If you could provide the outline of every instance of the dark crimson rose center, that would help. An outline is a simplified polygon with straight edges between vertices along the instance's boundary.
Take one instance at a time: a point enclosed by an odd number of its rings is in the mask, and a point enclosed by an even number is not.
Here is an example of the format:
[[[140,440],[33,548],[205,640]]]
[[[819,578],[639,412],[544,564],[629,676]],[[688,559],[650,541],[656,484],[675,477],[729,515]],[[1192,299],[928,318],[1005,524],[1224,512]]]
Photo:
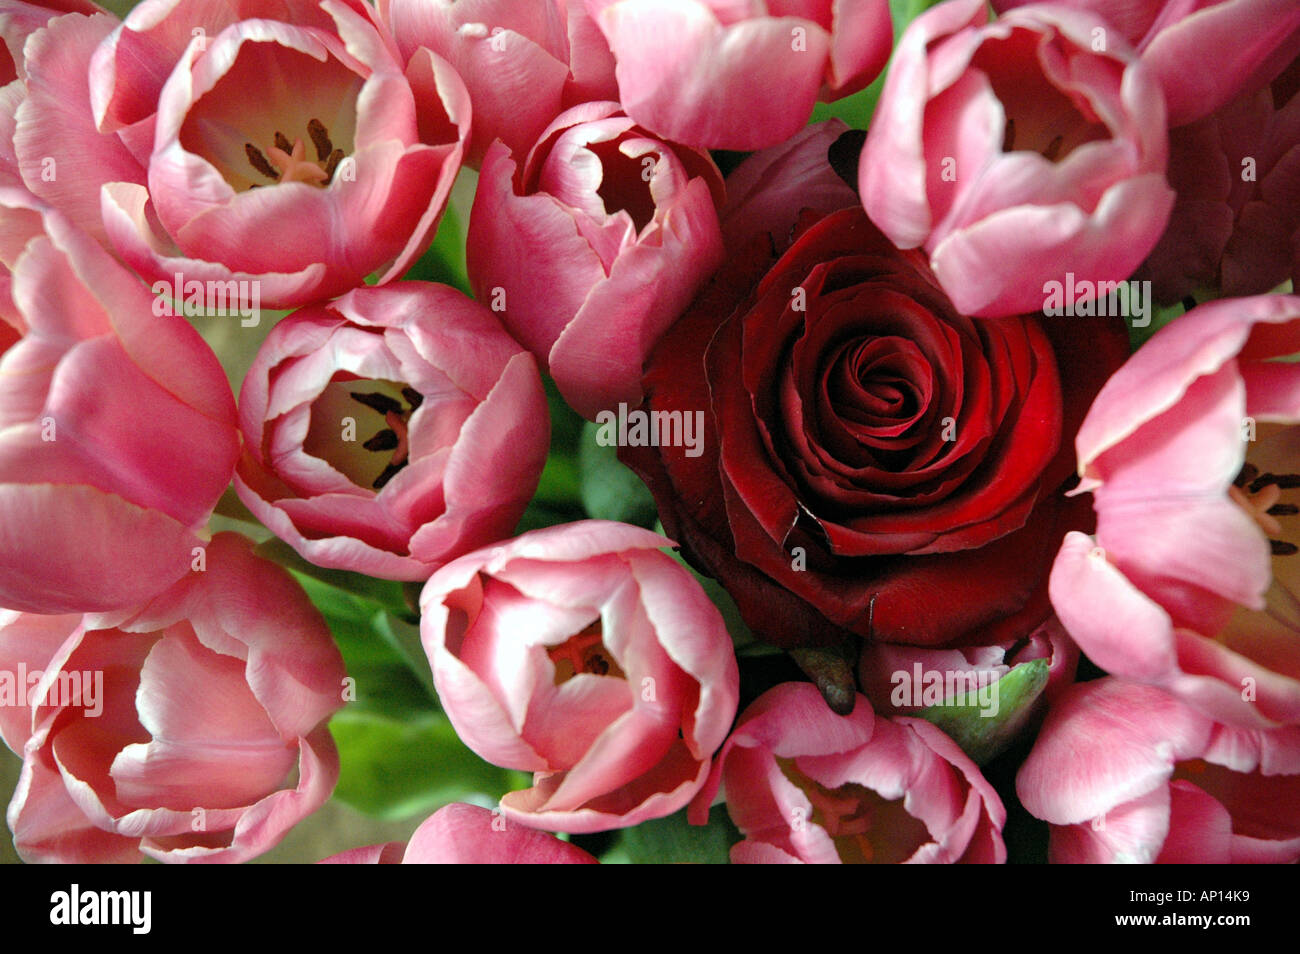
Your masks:
[[[764,275],[756,262],[738,255],[663,339],[648,364],[644,381],[650,411],[707,409],[704,454],[688,458],[678,447],[626,448],[620,454],[654,490],[666,530],[695,564],[721,579],[755,633],[781,646],[800,646],[842,640],[849,634],[926,645],[957,642],[973,629],[1020,611],[1045,577],[1066,507],[1062,484],[1073,472],[1072,450],[1061,434],[1073,432],[1101,383],[1128,353],[1123,323],[1076,318],[1053,324],[1040,315],[978,320],[959,314],[937,284],[922,253],[896,249],[857,208],[800,220],[787,251],[771,259]],[[1068,379],[1059,372],[1062,355],[1070,362]]]

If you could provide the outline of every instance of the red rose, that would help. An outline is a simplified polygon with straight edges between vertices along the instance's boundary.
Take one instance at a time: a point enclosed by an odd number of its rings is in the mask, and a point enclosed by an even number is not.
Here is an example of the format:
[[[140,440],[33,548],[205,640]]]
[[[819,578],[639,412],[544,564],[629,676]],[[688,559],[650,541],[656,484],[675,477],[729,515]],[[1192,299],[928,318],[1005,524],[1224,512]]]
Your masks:
[[[758,637],[787,648],[834,643],[849,634],[914,645],[958,644],[1023,611],[1042,584],[1063,533],[1089,518],[1062,496],[1075,465],[1071,439],[1098,388],[1129,353],[1120,319],[1019,317],[975,320],[956,313],[920,253],[895,248],[857,207],[824,215],[805,213],[783,255],[766,234],[732,259],[660,343],[645,370],[646,412],[704,410],[703,453],[699,447],[626,447],[619,453],[653,490],[664,525],[691,561],[723,582]]]

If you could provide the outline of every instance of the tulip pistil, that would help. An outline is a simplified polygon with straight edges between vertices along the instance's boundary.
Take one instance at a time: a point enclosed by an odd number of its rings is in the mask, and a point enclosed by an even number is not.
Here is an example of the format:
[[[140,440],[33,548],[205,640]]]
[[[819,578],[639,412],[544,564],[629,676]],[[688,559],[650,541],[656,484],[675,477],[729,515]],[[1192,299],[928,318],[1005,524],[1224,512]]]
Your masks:
[[[1300,512],[1300,506],[1279,501],[1283,490],[1300,488],[1300,474],[1260,474],[1257,468],[1247,462],[1229,490],[1229,497],[1247,512],[1268,536],[1272,554],[1277,557],[1295,555],[1300,549],[1295,543],[1281,539],[1283,529],[1277,518],[1281,516],[1293,516]]]
[[[1246,463],[1228,491],[1230,499],[1244,510],[1256,523],[1269,539],[1271,555],[1274,559],[1295,556],[1300,550],[1296,543],[1284,538],[1286,531],[1278,518],[1300,515],[1300,506],[1279,500],[1284,492],[1300,488],[1300,474],[1261,472],[1254,464]],[[1283,572],[1282,567],[1291,565],[1294,561],[1276,563],[1272,581],[1264,597],[1266,615],[1293,632],[1300,633],[1300,596],[1292,589],[1294,575],[1288,570]]]
[[[807,797],[812,809],[810,817],[791,819],[792,830],[808,822],[821,827],[831,839],[841,860],[846,863],[895,863],[907,860],[916,848],[932,840],[925,824],[906,811],[902,799],[889,800],[866,786],[850,782],[833,789],[820,784],[798,768],[794,759],[777,757],[776,762],[782,773]]]
[[[308,135],[315,149],[316,159],[308,160],[304,141],[296,138],[292,143],[281,131],[274,132],[273,143],[264,152],[251,142],[245,142],[245,153],[252,168],[265,177],[277,182],[299,182],[324,187],[330,184],[344,156],[343,151],[334,147],[324,124],[314,118],[309,121],[307,128]]]

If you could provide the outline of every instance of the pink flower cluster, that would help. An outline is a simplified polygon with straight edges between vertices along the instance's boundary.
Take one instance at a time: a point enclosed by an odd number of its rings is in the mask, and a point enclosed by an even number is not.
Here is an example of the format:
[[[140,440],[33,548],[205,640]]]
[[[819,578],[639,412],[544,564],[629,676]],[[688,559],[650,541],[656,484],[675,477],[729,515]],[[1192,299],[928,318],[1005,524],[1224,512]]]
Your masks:
[[[23,762],[6,820],[25,861],[241,862],[266,852],[331,797],[341,766],[328,721],[355,696],[335,636],[291,568],[342,585],[368,577],[403,584],[441,710],[465,748],[533,781],[489,807],[446,804],[403,842],[346,850],[328,863],[596,863],[590,835],[683,814],[700,826],[725,802],[735,863],[1006,862],[1009,798],[1049,825],[1052,861],[1300,861],[1300,261],[1300,4],[1264,0],[942,0],[899,29],[883,0],[144,0],[121,19],[87,0],[0,1],[0,737]],[[572,476],[551,438],[564,415],[645,481],[663,532],[606,519],[538,520],[533,498]],[[467,288],[409,277],[454,246]],[[790,654],[778,679],[736,647],[752,639]],[[982,774],[997,759],[1018,759],[1001,789]],[[823,107],[860,122],[809,121]]]

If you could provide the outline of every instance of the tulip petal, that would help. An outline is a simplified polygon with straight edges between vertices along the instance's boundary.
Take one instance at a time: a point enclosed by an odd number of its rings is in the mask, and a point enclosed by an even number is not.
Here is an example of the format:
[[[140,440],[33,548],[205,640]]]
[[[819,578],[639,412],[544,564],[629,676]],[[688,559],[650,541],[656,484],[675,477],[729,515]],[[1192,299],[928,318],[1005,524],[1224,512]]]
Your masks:
[[[1050,712],[1036,744],[1018,773],[1016,791],[1029,812],[1053,825],[1078,825],[1106,815],[1106,832],[1111,832],[1110,815],[1122,805],[1161,791],[1167,830],[1168,782],[1177,760],[1198,757],[1207,747],[1212,723],[1161,690],[1113,679],[1076,685]],[[1145,848],[1151,861],[1165,836],[1161,830],[1159,839]]]
[[[494,813],[480,807],[457,803],[442,808],[418,827],[408,844],[402,864],[595,864],[597,860],[586,852],[551,835],[521,826],[504,818],[498,825]]]

